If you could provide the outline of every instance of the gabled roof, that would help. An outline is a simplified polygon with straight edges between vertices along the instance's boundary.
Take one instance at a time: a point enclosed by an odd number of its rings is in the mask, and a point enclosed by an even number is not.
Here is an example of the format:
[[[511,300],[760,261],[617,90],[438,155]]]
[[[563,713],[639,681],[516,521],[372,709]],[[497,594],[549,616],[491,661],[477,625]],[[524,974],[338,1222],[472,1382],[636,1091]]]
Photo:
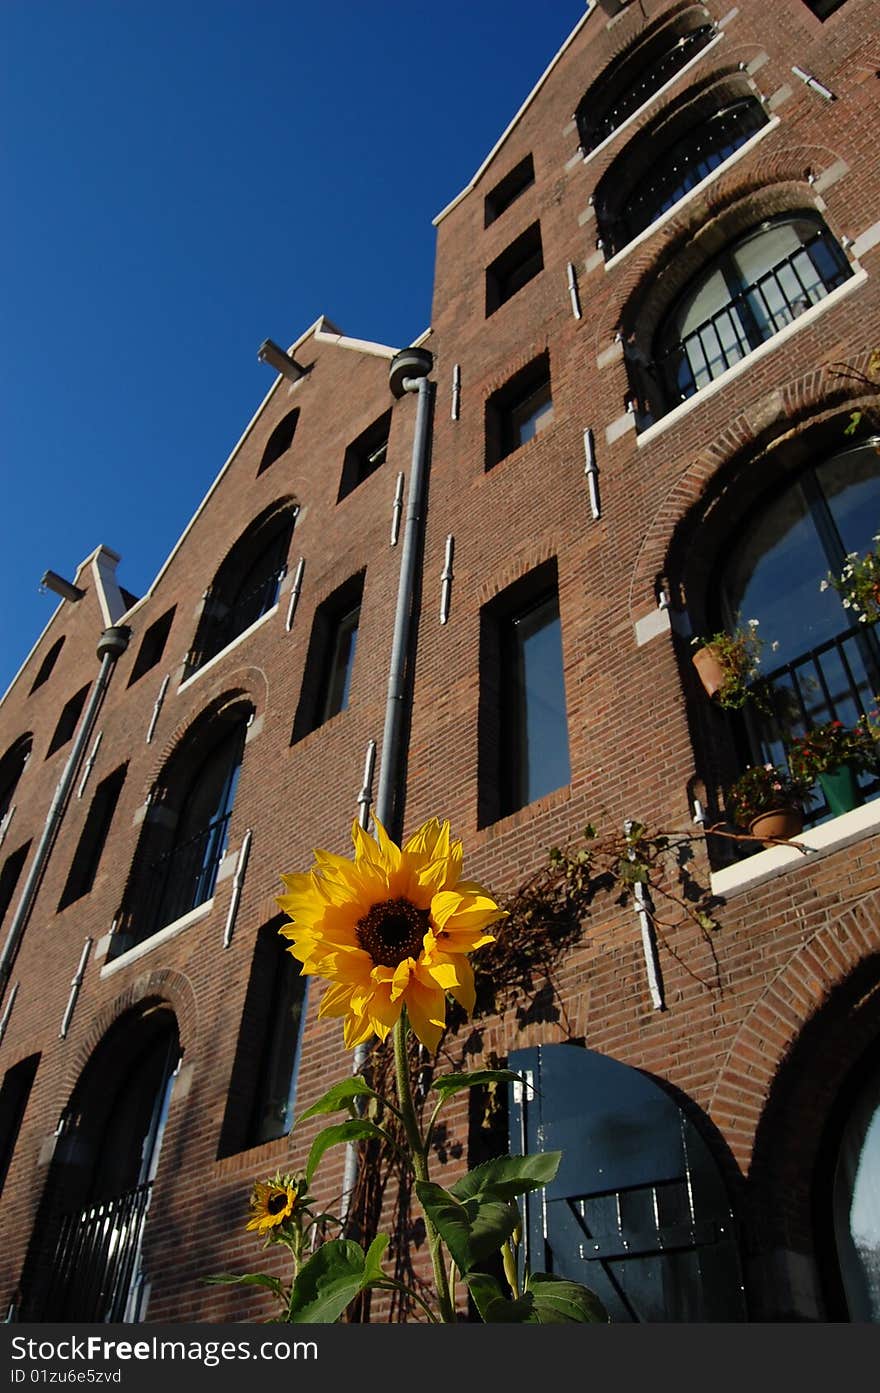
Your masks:
[[[533,102],[561,58],[596,9],[596,0],[587,0],[588,8],[550,62],[538,81],[496,143],[464,189],[433,218],[433,225],[437,226],[466,196],[473,188]]]

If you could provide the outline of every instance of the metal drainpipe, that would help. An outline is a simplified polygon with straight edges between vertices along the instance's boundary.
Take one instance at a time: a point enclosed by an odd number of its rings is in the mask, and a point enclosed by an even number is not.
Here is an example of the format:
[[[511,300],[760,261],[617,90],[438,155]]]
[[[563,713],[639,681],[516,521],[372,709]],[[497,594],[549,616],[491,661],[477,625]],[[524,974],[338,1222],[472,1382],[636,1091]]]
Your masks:
[[[42,834],[0,957],[0,999],[6,989],[16,954],[27,924],[39,884],[49,858],[83,754],[90,738],[104,695],[117,660],[127,648],[132,631],[125,626],[111,626],[103,631],[97,646],[97,655],[101,660],[101,666],[76,734],[73,745],[50,806]]]
[[[399,840],[401,833],[399,825],[400,805],[397,796],[402,772],[404,720],[414,624],[413,604],[424,519],[424,499],[427,482],[433,385],[427,377],[433,366],[433,355],[425,349],[408,348],[395,355],[390,368],[390,389],[398,399],[408,392],[416,392],[418,397],[397,599],[389,673],[379,781],[373,812],[394,840]],[[346,1146],[340,1216],[345,1220],[357,1178],[358,1161],[356,1144],[349,1142]],[[352,1069],[353,1074],[361,1073],[372,1043],[365,1042],[354,1050]]]

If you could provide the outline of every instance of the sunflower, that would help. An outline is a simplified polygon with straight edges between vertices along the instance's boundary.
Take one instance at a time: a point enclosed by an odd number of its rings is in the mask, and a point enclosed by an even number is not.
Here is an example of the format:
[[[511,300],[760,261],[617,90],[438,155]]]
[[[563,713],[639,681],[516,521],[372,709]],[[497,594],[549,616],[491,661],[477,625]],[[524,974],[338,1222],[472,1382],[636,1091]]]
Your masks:
[[[405,1006],[415,1035],[432,1051],[436,1049],[444,1029],[447,991],[470,1014],[475,998],[473,972],[466,954],[495,940],[487,928],[505,915],[486,890],[476,883],[461,880],[462,843],[451,840],[449,822],[427,821],[399,849],[377,820],[375,841],[355,821],[352,832],[354,861],[317,849],[312,871],[282,877],[288,892],[276,901],[293,921],[279,931],[293,941],[289,951],[303,964],[302,973],[326,978],[330,984],[321,1001],[319,1016],[344,1017],[344,1041],[350,1050],[374,1034],[384,1041]]]
[[[298,1189],[296,1183],[288,1177],[279,1176],[273,1179],[261,1182],[255,1182],[250,1201],[253,1216],[246,1226],[247,1230],[255,1230],[261,1233],[267,1233],[279,1226],[292,1214],[296,1206],[298,1195]]]

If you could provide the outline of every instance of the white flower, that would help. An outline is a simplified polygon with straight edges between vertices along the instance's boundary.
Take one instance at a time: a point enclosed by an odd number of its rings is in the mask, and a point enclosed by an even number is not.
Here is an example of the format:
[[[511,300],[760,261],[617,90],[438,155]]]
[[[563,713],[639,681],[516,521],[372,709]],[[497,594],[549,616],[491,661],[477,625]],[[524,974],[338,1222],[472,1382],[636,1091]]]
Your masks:
[[[848,598],[844,598],[842,602],[844,608],[851,608],[851,600]]]
[[[748,621],[748,627],[755,630],[759,625],[759,621],[753,618]]]
[[[778,650],[779,646],[779,641],[775,640],[771,642],[771,651],[774,652]]]
[[[827,580],[824,580],[820,582],[819,588],[821,592],[825,591],[829,588],[829,584]]]

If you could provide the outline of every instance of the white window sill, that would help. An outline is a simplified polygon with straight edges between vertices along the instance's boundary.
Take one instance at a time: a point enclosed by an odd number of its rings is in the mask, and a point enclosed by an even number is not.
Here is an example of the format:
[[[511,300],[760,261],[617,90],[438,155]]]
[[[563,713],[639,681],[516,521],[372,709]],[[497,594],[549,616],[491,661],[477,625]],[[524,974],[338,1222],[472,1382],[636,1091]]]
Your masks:
[[[880,799],[876,799],[802,834],[789,845],[779,845],[768,848],[746,859],[712,874],[709,881],[712,894],[728,899],[748,891],[765,882],[798,867],[810,867],[825,856],[863,839],[880,830]]]
[[[694,409],[720,391],[736,378],[751,369],[756,362],[776,351],[796,334],[813,323],[825,313],[862,286],[867,280],[866,271],[854,265],[854,274],[842,285],[836,288],[778,332],[649,427],[637,435],[637,446],[643,447],[677,424]]]
[[[192,924],[206,917],[211,911],[214,901],[212,897],[143,941],[129,949],[101,967],[100,972],[101,980],[109,976],[143,957],[157,947],[180,934]]]
[[[197,671],[180,683],[177,690],[181,692],[195,682],[206,672],[226,658],[228,654],[250,637],[253,633],[270,620],[279,608],[277,601],[274,605],[243,631],[223,649],[200,667]]]
[[[605,270],[610,271],[628,256],[636,248],[674,218],[707,188],[754,148],[768,133],[780,124],[780,118],[773,116],[752,136],[730,156],[714,169],[680,199],[650,224],[618,252],[609,258],[605,264]]]

